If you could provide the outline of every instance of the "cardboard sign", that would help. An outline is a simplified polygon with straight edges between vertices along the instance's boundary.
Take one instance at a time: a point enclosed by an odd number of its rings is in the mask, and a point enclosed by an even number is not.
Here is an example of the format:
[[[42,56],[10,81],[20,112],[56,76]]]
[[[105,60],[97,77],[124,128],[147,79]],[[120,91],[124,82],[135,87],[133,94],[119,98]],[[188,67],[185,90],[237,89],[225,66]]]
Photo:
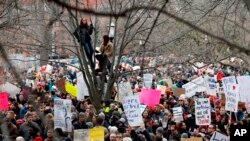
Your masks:
[[[123,99],[123,106],[128,122],[130,126],[140,126],[143,122],[141,114],[139,99],[138,95],[133,95],[135,96],[128,96]]]
[[[57,89],[62,93],[66,93],[65,86],[65,80],[66,79],[62,78],[61,79],[57,81],[55,85],[56,85]]]
[[[174,90],[173,93],[175,96],[179,96],[183,94],[185,94],[185,89],[183,88],[178,88]]]
[[[210,104],[210,102],[208,98],[199,98],[195,100],[195,112],[196,124],[199,125],[210,125],[211,121],[211,114],[210,107],[211,109]]]

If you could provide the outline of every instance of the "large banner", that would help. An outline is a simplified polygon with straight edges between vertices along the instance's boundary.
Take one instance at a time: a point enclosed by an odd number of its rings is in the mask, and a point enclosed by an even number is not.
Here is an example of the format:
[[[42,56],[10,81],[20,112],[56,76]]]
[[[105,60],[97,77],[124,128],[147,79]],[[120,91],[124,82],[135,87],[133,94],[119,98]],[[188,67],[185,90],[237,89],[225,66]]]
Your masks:
[[[54,102],[54,129],[58,128],[62,128],[63,131],[68,132],[72,132],[71,114],[71,102],[72,104],[71,100],[61,99],[55,99]]]
[[[195,95],[196,92],[202,92],[206,90],[206,88],[204,84],[204,80],[202,76],[199,77],[186,84],[181,87],[184,88],[185,88],[185,94],[187,97],[191,97]]]
[[[225,96],[226,98],[225,109],[226,111],[237,112],[238,110],[239,93],[239,86],[236,84],[234,84],[228,83],[226,88],[226,92]]]
[[[248,98],[250,95],[250,76],[239,76],[238,75],[237,80],[239,87],[239,91],[240,95],[239,96],[239,100],[242,102],[246,102],[246,100],[250,98]]]
[[[124,98],[124,97],[128,96],[133,95],[133,90],[132,92],[131,86],[129,82],[121,82],[123,83],[119,83],[118,86],[118,97],[120,101],[121,99],[121,102]]]
[[[143,74],[143,80],[144,84],[143,82],[144,86],[143,84],[144,88],[151,88],[152,87],[153,75],[151,74]]]
[[[211,109],[210,104],[210,102],[208,98],[199,98],[195,100],[195,111],[196,125],[210,125],[211,121],[211,114],[210,107]]]
[[[123,106],[128,122],[130,126],[140,126],[143,122],[141,114],[139,99],[138,95],[133,95],[135,96],[128,96],[123,99]]]
[[[77,83],[76,88],[77,86],[76,90],[77,88],[77,100],[79,100],[79,101],[84,99],[86,97],[84,96],[89,96],[89,92],[86,84],[83,77],[82,72],[78,72],[77,75]]]
[[[210,77],[208,76],[206,77],[205,78],[205,85],[207,93],[208,94],[214,96],[216,96],[217,88],[216,79],[214,77]]]

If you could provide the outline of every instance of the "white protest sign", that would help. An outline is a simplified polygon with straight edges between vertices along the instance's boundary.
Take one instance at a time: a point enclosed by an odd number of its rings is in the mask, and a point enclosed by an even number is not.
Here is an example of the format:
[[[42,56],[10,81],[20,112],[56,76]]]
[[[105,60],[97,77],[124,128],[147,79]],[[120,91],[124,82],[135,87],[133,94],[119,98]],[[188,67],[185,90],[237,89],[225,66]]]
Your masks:
[[[238,110],[239,93],[239,88],[237,84],[234,84],[228,83],[226,87],[228,88],[226,88],[226,92],[225,96],[226,98],[225,109],[226,111],[237,112]]]
[[[53,66],[52,66],[48,64],[47,65],[45,71],[45,72],[50,73],[52,73],[53,69]]]
[[[205,79],[205,83],[207,94],[214,96],[216,96],[217,86],[216,81],[217,80],[213,77],[206,76]]]
[[[143,76],[144,88],[151,88],[152,84],[153,76],[152,74],[143,74]]]
[[[128,122],[130,126],[140,126],[143,122],[141,114],[139,99],[139,95],[134,95],[132,96],[128,96],[123,99],[123,106]]]
[[[71,102],[72,104],[71,100],[61,99],[55,99],[54,102],[54,129],[58,128],[62,128],[62,130],[68,132],[72,132],[71,114]]]
[[[161,92],[161,94],[165,94],[167,89],[167,87],[162,85],[157,85],[157,90],[160,90]]]
[[[121,82],[123,83],[119,83],[118,86],[118,96],[119,100],[121,100],[125,97],[128,96],[133,95],[133,90],[132,92],[131,86],[129,82]]]
[[[140,104],[140,110],[142,115],[145,110],[147,106],[148,105],[144,105]]]
[[[89,96],[89,92],[86,84],[83,78],[82,72],[78,72],[77,75],[77,85],[76,83],[77,91],[77,100],[83,100],[85,96]]]
[[[204,85],[204,80],[202,76],[199,77],[186,84],[181,87],[184,88],[185,88],[185,93],[186,97],[190,97],[194,96],[196,92],[202,92],[206,90],[206,87]]]
[[[218,132],[214,132],[214,133],[211,138],[210,141],[229,141],[229,137],[223,134]]]
[[[182,107],[174,107],[173,110],[173,115],[176,122],[177,122],[180,121],[178,122],[183,121],[183,112]]]
[[[235,76],[230,76],[228,77],[223,77],[222,80],[223,89],[226,94],[227,87],[227,84],[231,83],[232,84],[236,84],[236,80]]]
[[[7,82],[4,84],[0,85],[0,91],[5,92],[6,92],[12,97],[16,97],[16,94],[20,94],[18,93],[22,90],[20,88],[8,82]]]
[[[195,100],[195,111],[196,125],[210,125],[211,121],[211,114],[210,107],[211,109],[210,104],[210,102],[208,98],[199,98]]]
[[[246,102],[246,101],[250,95],[250,76],[239,76],[238,75],[237,80],[239,87],[239,95],[240,93],[239,98],[241,99],[238,99],[242,102]]]
[[[89,139],[89,130],[87,129],[77,129],[79,130],[74,130],[74,141],[88,141]]]

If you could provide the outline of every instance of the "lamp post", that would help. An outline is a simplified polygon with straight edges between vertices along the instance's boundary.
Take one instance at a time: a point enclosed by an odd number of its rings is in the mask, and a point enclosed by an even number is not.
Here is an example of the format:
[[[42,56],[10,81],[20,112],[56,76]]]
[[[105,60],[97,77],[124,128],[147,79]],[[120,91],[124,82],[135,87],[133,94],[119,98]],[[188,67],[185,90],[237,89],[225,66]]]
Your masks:
[[[112,43],[115,35],[115,25],[112,21],[110,24],[110,25],[107,26],[109,38]]]

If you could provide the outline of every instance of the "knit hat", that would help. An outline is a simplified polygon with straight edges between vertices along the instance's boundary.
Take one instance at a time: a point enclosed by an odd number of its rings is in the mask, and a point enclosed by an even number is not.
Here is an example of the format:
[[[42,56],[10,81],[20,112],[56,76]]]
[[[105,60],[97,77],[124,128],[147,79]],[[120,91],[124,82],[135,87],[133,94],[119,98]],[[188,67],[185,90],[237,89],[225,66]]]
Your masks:
[[[81,112],[80,112],[78,116],[79,117],[86,117],[85,113]]]
[[[162,135],[163,133],[163,128],[162,127],[158,127],[156,130],[156,133],[158,133]]]
[[[112,116],[116,116],[115,115],[119,117],[120,117],[120,113],[117,111],[113,111]]]
[[[16,141],[25,141],[23,137],[19,136],[16,138]]]
[[[181,138],[188,138],[188,134],[187,133],[183,133],[182,135],[181,133]]]
[[[105,114],[102,112],[98,114],[98,117],[103,118],[101,119],[105,120]]]

